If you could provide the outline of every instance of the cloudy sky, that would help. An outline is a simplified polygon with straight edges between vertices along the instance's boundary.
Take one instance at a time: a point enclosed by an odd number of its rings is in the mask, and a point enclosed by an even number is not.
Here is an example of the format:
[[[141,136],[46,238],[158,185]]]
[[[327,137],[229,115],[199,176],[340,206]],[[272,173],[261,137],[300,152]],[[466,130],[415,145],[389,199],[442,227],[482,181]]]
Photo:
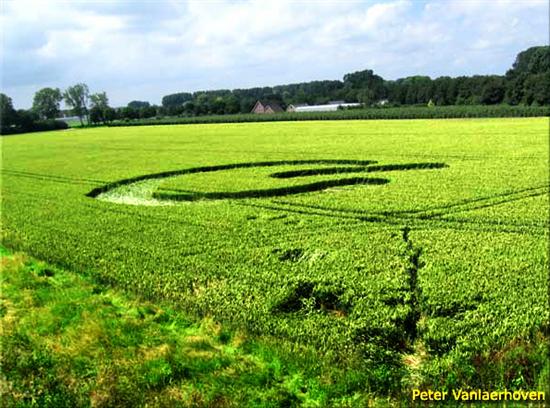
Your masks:
[[[548,0],[471,0],[273,1],[92,1],[2,0],[0,23],[2,34],[1,60],[2,91],[12,97],[16,108],[30,108],[34,91],[46,86],[63,88],[78,82],[87,83],[92,92],[106,91],[113,106],[122,106],[135,99],[159,103],[163,95],[182,91],[274,85],[321,79],[341,79],[345,73],[369,68],[388,80],[418,74],[436,77],[442,75],[503,74],[511,65],[518,52],[531,46],[548,44]]]

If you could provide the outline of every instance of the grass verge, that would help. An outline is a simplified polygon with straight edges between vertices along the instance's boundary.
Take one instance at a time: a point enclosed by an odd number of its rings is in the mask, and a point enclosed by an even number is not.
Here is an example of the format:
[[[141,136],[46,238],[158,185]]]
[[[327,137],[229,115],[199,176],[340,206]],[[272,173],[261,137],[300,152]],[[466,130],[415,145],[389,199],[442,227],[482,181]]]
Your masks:
[[[272,344],[252,339],[242,332],[228,330],[208,317],[194,324],[179,312],[164,305],[151,303],[109,287],[99,285],[91,279],[32,259],[21,253],[12,254],[0,246],[2,288],[0,310],[1,334],[2,338],[0,388],[2,406],[80,407],[137,406],[225,407],[364,406],[370,403],[359,371],[351,370],[341,371],[333,367],[325,367],[316,359],[312,350],[301,353],[299,357]]]

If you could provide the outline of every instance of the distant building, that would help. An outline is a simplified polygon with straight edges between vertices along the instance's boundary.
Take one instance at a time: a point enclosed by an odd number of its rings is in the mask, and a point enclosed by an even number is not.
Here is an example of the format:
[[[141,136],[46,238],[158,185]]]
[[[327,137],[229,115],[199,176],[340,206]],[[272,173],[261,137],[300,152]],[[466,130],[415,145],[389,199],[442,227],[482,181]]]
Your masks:
[[[307,106],[309,106],[306,104],[291,104],[286,108],[287,112],[295,112],[296,110],[296,108]]]
[[[342,101],[333,101],[334,103],[325,104],[321,105],[289,105],[287,109],[288,112],[313,112],[332,111],[336,111],[341,107],[343,108],[358,107],[362,105],[359,103],[339,103]]]
[[[57,120],[67,122],[65,123],[69,124],[72,122],[79,122],[80,120],[81,119],[77,116],[64,116],[63,114],[59,116],[61,117],[54,118]]]
[[[276,102],[268,101],[262,101],[258,100],[254,106],[254,107],[251,112],[253,113],[260,114],[267,114],[284,112],[283,108]]]

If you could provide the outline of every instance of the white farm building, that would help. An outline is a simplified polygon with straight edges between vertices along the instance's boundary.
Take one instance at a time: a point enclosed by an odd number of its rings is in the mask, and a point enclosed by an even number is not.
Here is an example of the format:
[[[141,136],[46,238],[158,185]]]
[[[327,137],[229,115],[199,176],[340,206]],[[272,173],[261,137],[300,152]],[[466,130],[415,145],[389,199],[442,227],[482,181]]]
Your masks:
[[[359,103],[328,103],[330,104],[316,105],[289,105],[286,112],[316,112],[331,111],[335,111],[340,108],[358,107],[362,105]]]

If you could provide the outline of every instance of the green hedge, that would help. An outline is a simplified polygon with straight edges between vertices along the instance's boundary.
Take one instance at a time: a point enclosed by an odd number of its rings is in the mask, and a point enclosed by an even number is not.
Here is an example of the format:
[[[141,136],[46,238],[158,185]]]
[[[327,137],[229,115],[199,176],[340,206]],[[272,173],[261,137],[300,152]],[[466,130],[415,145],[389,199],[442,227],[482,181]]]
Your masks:
[[[222,123],[258,122],[281,121],[318,120],[341,120],[396,119],[426,119],[449,118],[476,118],[499,117],[531,117],[550,116],[550,106],[512,106],[508,105],[472,106],[457,106],[421,107],[416,106],[404,107],[354,109],[325,112],[311,112],[267,114],[242,114],[184,117],[173,117],[119,121],[110,123],[109,126],[171,125],[176,124]]]
[[[47,120],[40,120],[20,126],[4,127],[0,127],[0,135],[5,135],[25,133],[33,132],[48,131],[64,129],[68,129],[69,127],[67,123],[60,120],[49,119]]]

